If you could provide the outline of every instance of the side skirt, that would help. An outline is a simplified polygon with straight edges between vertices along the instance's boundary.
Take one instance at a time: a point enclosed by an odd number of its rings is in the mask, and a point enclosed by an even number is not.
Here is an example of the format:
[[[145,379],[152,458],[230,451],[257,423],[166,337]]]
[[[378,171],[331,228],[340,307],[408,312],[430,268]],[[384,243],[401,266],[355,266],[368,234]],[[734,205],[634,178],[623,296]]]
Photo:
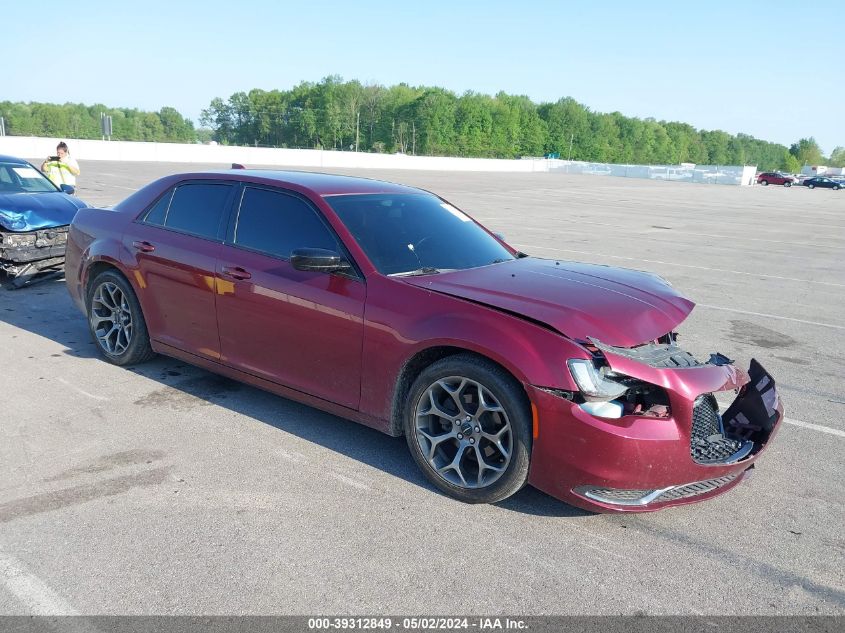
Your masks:
[[[321,410],[334,415],[354,421],[389,435],[390,431],[389,421],[374,417],[278,384],[214,361],[186,352],[182,350],[151,339],[151,345],[154,351],[160,354],[178,359],[193,365],[269,392],[274,394]]]

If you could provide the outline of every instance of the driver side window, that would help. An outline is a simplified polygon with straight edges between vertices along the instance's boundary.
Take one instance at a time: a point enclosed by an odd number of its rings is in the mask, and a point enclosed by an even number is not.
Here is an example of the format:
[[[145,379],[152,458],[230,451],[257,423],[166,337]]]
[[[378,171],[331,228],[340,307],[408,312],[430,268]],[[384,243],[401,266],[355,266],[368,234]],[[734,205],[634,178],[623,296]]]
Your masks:
[[[292,250],[299,248],[319,248],[335,251],[340,250],[337,240],[313,208],[297,196],[255,187],[245,187],[234,232],[234,244],[246,248],[288,260]]]

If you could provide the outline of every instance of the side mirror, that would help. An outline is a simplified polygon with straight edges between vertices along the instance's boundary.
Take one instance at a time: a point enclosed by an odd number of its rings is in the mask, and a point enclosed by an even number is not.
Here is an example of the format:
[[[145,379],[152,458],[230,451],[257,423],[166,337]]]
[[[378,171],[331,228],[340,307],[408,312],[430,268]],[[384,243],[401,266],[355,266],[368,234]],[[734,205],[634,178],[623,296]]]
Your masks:
[[[61,191],[69,195],[73,195],[75,192],[75,187],[71,185],[62,183],[60,186]]]
[[[317,248],[300,248],[292,251],[290,260],[293,267],[297,270],[304,271],[330,273],[351,271],[351,264],[335,251]]]

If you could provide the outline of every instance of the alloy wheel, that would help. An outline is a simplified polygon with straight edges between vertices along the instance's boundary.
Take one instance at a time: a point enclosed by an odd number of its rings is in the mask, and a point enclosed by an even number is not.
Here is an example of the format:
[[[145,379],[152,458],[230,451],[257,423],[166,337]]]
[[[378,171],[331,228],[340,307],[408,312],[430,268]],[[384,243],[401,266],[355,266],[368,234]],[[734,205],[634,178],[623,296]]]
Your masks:
[[[483,488],[496,482],[507,470],[513,451],[513,432],[507,412],[487,387],[478,382],[462,376],[449,376],[436,381],[423,392],[418,402],[415,413],[416,441],[423,457],[434,472],[450,484],[469,489]]]
[[[109,354],[119,356],[125,352],[131,343],[133,330],[133,323],[132,314],[128,300],[122,289],[112,282],[106,281],[98,286],[93,294],[90,315],[91,327],[100,346]]]

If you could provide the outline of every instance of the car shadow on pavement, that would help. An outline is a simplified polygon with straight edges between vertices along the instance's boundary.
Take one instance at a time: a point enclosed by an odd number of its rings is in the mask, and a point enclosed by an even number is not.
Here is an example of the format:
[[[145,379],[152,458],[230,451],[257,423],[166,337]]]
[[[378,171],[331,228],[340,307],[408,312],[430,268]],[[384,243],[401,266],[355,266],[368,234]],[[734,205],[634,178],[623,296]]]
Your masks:
[[[182,408],[193,406],[199,400],[221,407],[307,440],[428,490],[435,490],[413,463],[404,438],[394,438],[364,426],[193,366],[176,359],[160,356],[149,362],[125,369],[158,383],[162,386],[136,401],[139,406]],[[91,338],[83,315],[78,312],[67,293],[63,278],[12,291],[0,288],[0,321],[65,346],[63,353],[77,358],[92,359],[98,357],[97,348]],[[557,500],[531,487],[526,487],[514,496],[498,504],[499,508],[517,513],[551,517],[583,517],[591,514]],[[29,355],[28,360],[40,360]]]
[[[81,358],[94,358],[98,355],[83,318],[73,305],[65,287],[64,278],[60,277],[38,282],[20,289],[11,289],[4,283],[0,288],[0,321],[59,343],[65,347],[64,353]],[[17,338],[18,334],[11,334],[12,338]]]

